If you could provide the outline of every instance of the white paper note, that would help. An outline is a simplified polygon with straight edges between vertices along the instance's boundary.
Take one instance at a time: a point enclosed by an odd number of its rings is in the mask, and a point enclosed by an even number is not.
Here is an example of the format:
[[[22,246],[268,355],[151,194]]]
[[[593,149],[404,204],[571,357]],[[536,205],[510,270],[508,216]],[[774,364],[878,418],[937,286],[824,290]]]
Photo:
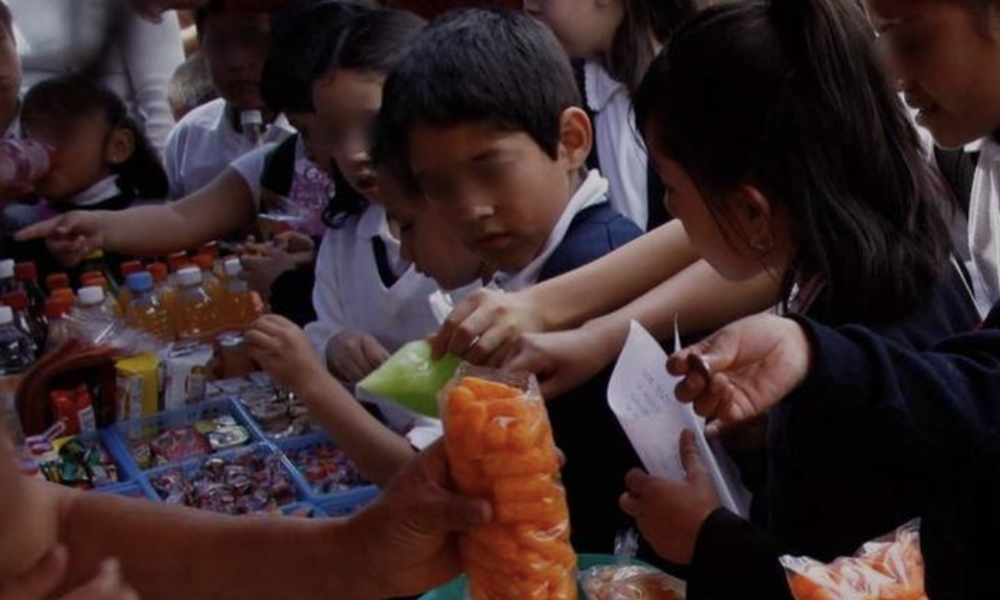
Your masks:
[[[679,453],[680,434],[686,429],[694,431],[700,455],[710,474],[723,506],[743,517],[748,513],[749,495],[729,469],[729,476],[725,476],[704,435],[704,421],[695,414],[691,405],[681,403],[676,400],[674,389],[681,379],[671,376],[666,370],[667,355],[656,340],[637,322],[632,321],[629,335],[609,383],[608,402],[649,474],[675,481],[684,481],[686,475]]]

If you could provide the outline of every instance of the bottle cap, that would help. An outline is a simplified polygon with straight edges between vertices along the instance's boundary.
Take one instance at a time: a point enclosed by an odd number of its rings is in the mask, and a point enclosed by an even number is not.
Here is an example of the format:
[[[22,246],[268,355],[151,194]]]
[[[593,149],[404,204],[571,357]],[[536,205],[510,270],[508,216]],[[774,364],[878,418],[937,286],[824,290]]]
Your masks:
[[[0,279],[5,279],[14,277],[15,265],[15,261],[10,259],[5,260],[0,260]]]
[[[170,268],[175,271],[182,269],[184,264],[190,262],[186,252],[178,252],[168,256],[168,264]]]
[[[24,262],[15,264],[15,276],[18,281],[27,282],[37,280],[38,276],[37,272],[37,268],[34,262]]]
[[[147,268],[153,279],[154,283],[159,283],[168,278],[168,269],[166,264],[162,263],[151,263]]]
[[[202,245],[199,249],[199,254],[206,254],[210,255],[214,259],[218,257],[219,253],[219,245],[217,241],[213,241]]]
[[[13,313],[11,308],[7,306],[2,306],[0,309],[0,325],[10,325],[13,321]]]
[[[82,273],[81,277],[81,281],[88,279],[91,279],[99,277],[103,277],[103,275],[100,271],[93,270]]]
[[[62,317],[71,310],[72,304],[68,299],[61,297],[52,297],[47,299],[45,305],[45,314],[47,318],[54,320]]]
[[[76,298],[75,294],[72,289],[68,288],[58,288],[60,289],[53,290],[49,297],[54,298],[58,298],[67,300],[71,304],[75,302]]]
[[[27,295],[24,291],[20,290],[18,291],[10,292],[3,295],[2,300],[3,304],[13,309],[22,311],[27,309],[29,305],[29,301]]]
[[[103,287],[90,286],[80,289],[79,294],[79,303],[83,306],[90,306],[103,303],[105,299]]]
[[[225,272],[228,277],[238,277],[242,272],[242,266],[240,260],[237,258],[226,259],[224,266]]]
[[[126,278],[133,273],[137,273],[144,270],[141,262],[137,261],[129,261],[121,264],[121,272],[123,277]]]
[[[177,272],[179,283],[184,286],[192,286],[202,284],[202,275],[200,269],[193,267],[186,267]]]
[[[84,287],[100,287],[104,290],[107,290],[109,287],[108,282],[106,278],[100,275],[95,275],[97,276],[92,276],[83,278],[82,283]]]
[[[142,293],[147,292],[153,289],[153,284],[152,275],[147,272],[143,271],[128,275],[126,282],[128,289],[135,293]]]
[[[196,266],[203,270],[211,270],[214,263],[214,260],[212,256],[207,254],[199,254],[194,257],[193,261]]]
[[[70,279],[67,273],[53,273],[46,277],[46,286],[49,291],[52,292],[58,289],[70,288]]]
[[[240,122],[242,127],[255,126],[263,126],[263,113],[259,110],[245,110],[240,113]]]

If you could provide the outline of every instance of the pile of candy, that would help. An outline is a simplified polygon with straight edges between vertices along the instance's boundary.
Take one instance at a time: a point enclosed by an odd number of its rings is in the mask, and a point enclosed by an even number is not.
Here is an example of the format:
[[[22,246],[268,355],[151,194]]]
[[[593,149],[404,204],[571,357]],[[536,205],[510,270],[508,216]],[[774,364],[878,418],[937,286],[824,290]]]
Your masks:
[[[589,600],[685,600],[685,587],[683,583],[666,574],[648,567],[623,565],[595,567],[581,574],[581,584]]]
[[[330,494],[349,490],[357,487],[370,485],[369,481],[365,479],[356,466],[341,450],[330,444],[318,444],[304,449],[286,452],[287,457],[305,477],[315,492],[319,494]]]
[[[281,466],[280,458],[274,455],[262,456],[249,453],[229,460],[217,457],[208,459],[194,471],[172,469],[154,477],[149,482],[166,504],[180,504],[224,514],[241,515],[279,514],[281,506],[295,502],[295,491],[292,483]]]
[[[293,394],[281,392],[248,394],[243,397],[242,401],[247,410],[264,433],[269,437],[278,440],[318,432],[322,430],[318,424],[311,415],[307,407]]]
[[[185,426],[167,429],[159,433],[152,438],[132,444],[132,455],[139,467],[144,470],[181,462],[207,454],[246,445],[250,440],[249,432],[230,415],[223,415],[213,419],[200,421],[193,426]]]
[[[97,440],[83,442],[76,438],[72,438],[59,445],[59,441],[46,452],[34,455],[38,470],[48,481],[81,489],[88,489],[110,485],[121,481],[117,466],[113,459]]]

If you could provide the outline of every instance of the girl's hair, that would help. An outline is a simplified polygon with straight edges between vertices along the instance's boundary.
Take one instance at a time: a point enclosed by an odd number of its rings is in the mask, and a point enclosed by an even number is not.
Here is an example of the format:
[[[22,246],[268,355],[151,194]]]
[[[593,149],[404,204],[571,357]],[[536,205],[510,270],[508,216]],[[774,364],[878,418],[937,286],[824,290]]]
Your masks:
[[[855,3],[838,0],[750,0],[706,9],[676,32],[667,50],[655,60],[634,99],[639,128],[656,142],[656,149],[680,164],[691,176],[723,231],[728,230],[724,197],[746,183],[755,186],[788,212],[797,238],[793,262],[785,276],[783,295],[787,300],[794,282],[820,276],[833,301],[856,321],[884,322],[899,318],[924,300],[946,265],[951,246],[945,216],[947,193],[928,167],[917,136],[872,53],[872,31]]]
[[[123,193],[146,199],[161,199],[167,197],[169,185],[167,176],[158,156],[140,127],[128,114],[125,104],[115,93],[85,77],[74,75],[68,75],[42,81],[31,88],[25,96],[21,115],[22,125],[31,120],[44,120],[61,128],[68,127],[78,119],[99,113],[104,117],[111,128],[125,128],[131,132],[135,141],[133,152],[122,164],[111,166],[111,171],[118,176],[118,184]]]
[[[695,0],[622,0],[625,12],[624,18],[616,33],[606,63],[609,73],[633,91],[637,88],[656,54],[653,47],[651,37],[662,43],[667,43],[678,26],[695,13],[696,9]]]
[[[350,70],[387,75],[397,60],[407,52],[413,40],[425,25],[425,21],[411,12],[392,9],[374,9],[359,15],[350,22],[337,40],[325,69],[316,73],[316,78],[326,77],[337,70]],[[323,218],[327,225],[335,228],[340,226],[346,218],[363,210],[367,205],[367,200],[349,185],[336,165],[332,164],[330,168],[337,193],[328,205]]]

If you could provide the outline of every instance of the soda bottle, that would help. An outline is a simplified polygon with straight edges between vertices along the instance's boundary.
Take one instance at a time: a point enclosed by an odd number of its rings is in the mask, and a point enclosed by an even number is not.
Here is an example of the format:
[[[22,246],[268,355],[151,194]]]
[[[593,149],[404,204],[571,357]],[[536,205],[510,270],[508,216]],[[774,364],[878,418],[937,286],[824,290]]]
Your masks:
[[[32,315],[27,295],[22,289],[2,295],[2,301],[4,305],[11,308],[13,312],[13,321],[16,327],[28,335],[32,341],[34,353],[39,354],[45,346],[46,329],[43,324]]]
[[[106,321],[114,318],[115,314],[109,311],[103,287],[98,286],[89,286],[80,289],[74,316],[81,320],[101,320]]]
[[[122,315],[122,309],[115,296],[111,292],[109,283],[105,277],[101,275],[85,275],[82,280],[84,287],[98,287],[102,289],[104,293],[104,303],[109,314],[119,317]]]
[[[73,331],[71,322],[67,318],[73,304],[72,300],[62,297],[51,297],[46,301],[45,309],[49,324],[48,334],[46,342],[46,349],[51,351],[59,347],[68,340],[73,337]]]
[[[46,287],[50,294],[58,289],[71,289],[70,279],[67,273],[60,272],[51,274],[46,277]]]
[[[170,283],[167,265],[163,263],[151,263],[148,267],[148,271],[151,275],[153,279],[155,293],[162,306],[168,310],[168,312],[172,311],[173,300],[177,289]]]
[[[50,153],[48,148],[37,141],[26,139],[5,139],[0,142],[0,187],[9,188],[26,188],[46,174],[50,167]]]
[[[132,295],[132,299],[126,309],[126,321],[130,327],[145,331],[164,341],[171,341],[174,337],[173,329],[168,311],[161,305],[154,292],[153,282],[151,274],[147,272],[132,273],[127,279],[127,285]]]
[[[4,294],[18,290],[19,288],[15,279],[15,260],[5,259],[7,260],[0,260],[0,294]]]
[[[32,262],[24,262],[15,265],[15,277],[23,290],[27,293],[29,302],[32,312],[36,315],[44,322],[44,312],[45,294],[39,282],[36,265]]]
[[[227,329],[243,330],[251,324],[259,315],[254,296],[247,283],[241,276],[243,268],[238,258],[232,258],[225,261],[224,266],[226,275],[223,300],[223,318]]]
[[[92,272],[96,272],[103,276],[106,280],[108,285],[108,291],[112,297],[117,298],[119,291],[119,287],[118,282],[106,261],[103,251],[97,250],[85,259],[79,268],[85,276]]]
[[[77,419],[81,433],[93,432],[97,430],[96,418],[92,399],[89,390],[85,384],[81,384],[77,390],[75,406],[77,413]]]
[[[213,273],[214,261],[210,255],[204,254],[199,254],[194,257],[194,264],[201,270],[202,276],[202,285],[205,290],[217,305],[221,305],[224,290],[221,282],[217,276]]]
[[[217,331],[219,322],[217,308],[212,299],[202,286],[202,273],[197,267],[189,267],[180,270],[177,274],[180,286],[173,303],[173,320],[177,333],[178,339],[182,341],[193,341],[202,340],[211,336]]]
[[[50,397],[50,406],[57,421],[62,421],[66,427],[64,435],[77,435],[80,431],[79,412],[76,403],[75,395],[73,392],[64,390],[56,390],[51,392]]]
[[[127,284],[128,276],[145,270],[140,261],[128,261],[121,264],[120,269],[122,277],[122,281],[126,283],[122,285],[117,299],[123,313],[127,308],[132,297],[131,292]]]
[[[76,302],[76,295],[72,289],[66,288],[61,288],[53,291],[50,295],[50,299],[55,298],[66,299],[72,307]]]
[[[8,306],[0,306],[0,376],[6,376],[18,374],[28,369],[36,357],[30,337],[16,326],[14,320],[14,311]]]

